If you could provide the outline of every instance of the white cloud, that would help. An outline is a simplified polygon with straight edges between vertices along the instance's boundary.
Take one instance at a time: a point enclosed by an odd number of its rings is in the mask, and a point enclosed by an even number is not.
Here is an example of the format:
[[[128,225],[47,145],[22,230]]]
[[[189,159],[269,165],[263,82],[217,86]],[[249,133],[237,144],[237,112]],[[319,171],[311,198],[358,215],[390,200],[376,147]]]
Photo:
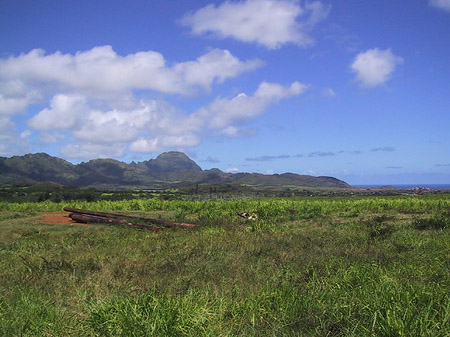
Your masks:
[[[233,126],[228,126],[222,130],[222,134],[223,134],[229,137],[235,137],[239,135],[239,131],[240,131],[237,127]]]
[[[4,116],[26,110],[30,104],[38,103],[48,105],[29,117],[28,126],[37,133],[42,144],[60,143],[64,139],[70,143],[59,151],[64,157],[88,159],[99,157],[119,157],[127,150],[140,153],[160,152],[169,149],[185,149],[198,145],[203,137],[211,135],[211,129],[217,136],[234,137],[253,134],[254,130],[236,124],[251,119],[262,113],[272,104],[282,99],[300,94],[307,89],[306,85],[296,82],[286,87],[274,83],[262,82],[253,95],[240,94],[233,98],[219,98],[210,104],[190,114],[180,111],[162,100],[138,99],[133,90],[155,90],[165,93],[189,94],[199,89],[208,90],[215,83],[219,83],[260,66],[262,62],[255,60],[242,62],[226,50],[214,49],[194,60],[168,66],[161,54],[152,51],[120,56],[108,45],[72,55],[57,53],[47,55],[41,50],[34,50],[29,53],[0,60],[0,104]],[[21,143],[25,150],[31,131],[24,133],[22,138],[14,132],[15,124],[5,117],[2,121],[2,153],[16,153],[15,149],[10,151],[5,147]]]
[[[86,117],[80,127],[74,131],[74,136],[80,140],[99,143],[124,142],[131,141],[137,138],[138,134],[146,127],[147,123],[153,121],[157,121],[160,113],[156,107],[157,103],[153,101],[141,101],[139,105],[135,109],[127,111],[119,110],[101,111],[95,110],[90,112]]]
[[[143,135],[131,143],[130,150],[134,152],[147,153],[155,152],[170,148],[176,148],[181,149],[194,146],[200,143],[202,135],[210,135],[210,130],[215,131],[218,135],[232,138],[254,135],[256,130],[234,125],[242,121],[248,121],[264,112],[270,105],[285,98],[301,94],[307,89],[307,85],[296,82],[287,87],[274,83],[262,82],[252,97],[242,93],[233,98],[221,98],[187,116],[175,111],[168,111],[163,114],[159,108],[155,112],[155,117],[143,124],[142,130],[152,131],[147,135]],[[131,130],[133,126],[127,125],[126,129]],[[130,118],[130,120],[137,120],[137,118]],[[90,127],[91,131],[96,129]],[[95,118],[96,121],[102,118]],[[74,134],[79,137],[78,133]]]
[[[30,151],[30,147],[28,141],[28,136],[30,135],[26,130],[19,135],[18,135],[16,131],[16,127],[15,123],[10,120],[7,116],[0,115],[0,156],[8,156],[12,155],[23,154]]]
[[[66,97],[60,97],[56,100],[62,104],[53,104],[52,109],[44,110],[32,119],[29,124],[42,132],[40,138],[43,143],[53,143],[62,139],[64,135],[48,131],[64,129],[63,122],[54,124],[51,123],[57,112],[61,114],[58,118],[64,122],[64,113],[68,116],[76,116],[76,122],[70,124],[70,129],[73,140],[80,144],[71,144],[62,149],[60,153],[69,158],[83,158],[87,159],[99,157],[116,156],[123,153],[126,148],[134,152],[147,153],[162,151],[171,148],[183,149],[197,145],[200,141],[199,136],[191,132],[190,126],[184,124],[185,116],[166,103],[152,100],[139,100],[131,110],[117,109],[102,111],[83,106],[87,112],[81,114],[77,112],[77,104],[67,103]],[[80,98],[79,102],[86,102]],[[70,108],[74,108],[73,112]]]
[[[326,97],[331,98],[336,96],[336,92],[332,89],[327,87],[322,90],[322,96]]]
[[[237,129],[229,128],[234,124],[241,121],[250,119],[260,114],[267,109],[270,105],[279,101],[285,98],[298,95],[304,92],[309,86],[298,82],[293,82],[289,87],[285,87],[279,84],[274,83],[262,82],[252,97],[242,93],[233,98],[220,98],[207,106],[199,110],[192,115],[191,119],[197,119],[207,124],[210,129],[221,129],[223,133],[233,134]]]
[[[24,131],[21,133],[20,133],[19,137],[22,139],[26,139],[33,134],[32,133],[30,130],[26,130]]]
[[[242,62],[227,50],[215,49],[200,57],[195,61],[180,63],[174,66],[174,72],[183,79],[186,87],[195,86],[200,86],[206,89],[209,89],[212,83],[216,80],[219,84],[228,78],[236,77],[243,72],[255,69],[261,66],[263,62],[256,60]]]
[[[21,110],[38,94],[48,91],[56,92],[76,90],[80,94],[88,97],[114,99],[119,95],[124,97],[134,90],[155,90],[163,93],[178,94],[189,94],[200,88],[208,90],[214,82],[220,82],[239,75],[244,72],[253,70],[262,65],[262,62],[257,60],[241,61],[226,50],[214,49],[193,61],[177,63],[171,67],[167,66],[163,55],[154,51],[145,51],[125,56],[118,55],[110,46],[103,46],[71,55],[58,52],[46,55],[44,50],[35,49],[26,54],[0,59],[0,106],[7,110]],[[9,87],[13,83],[19,83],[19,88],[14,92],[8,92],[5,88]],[[28,97],[31,91],[33,97]]]
[[[54,144],[59,143],[65,139],[65,135],[61,133],[49,132],[41,132],[39,136],[39,141],[44,144]]]
[[[173,136],[163,136],[151,138],[141,138],[133,142],[130,146],[130,150],[134,152],[143,153],[149,153],[158,152],[168,148],[172,148],[183,149],[194,146],[198,145],[200,141],[199,137],[193,134],[185,134],[187,135]]]
[[[10,119],[5,116],[1,116],[0,114],[0,136],[5,136],[3,135],[11,134],[11,132],[15,130],[15,125]]]
[[[320,1],[313,1],[311,2],[307,1],[305,5],[305,8],[310,14],[308,18],[304,23],[306,27],[311,29],[317,24],[321,21],[325,20],[329,13],[331,9],[331,5],[325,5]]]
[[[230,125],[219,132],[220,135],[231,138],[235,138],[255,135],[258,131],[254,129],[242,128],[235,127],[237,126]]]
[[[397,66],[403,62],[403,58],[394,55],[390,49],[380,50],[377,47],[358,54],[351,66],[351,70],[356,73],[356,79],[360,82],[361,86],[369,88],[384,84],[391,76]]]
[[[53,97],[50,103],[50,108],[46,108],[42,110],[28,121],[29,126],[40,131],[71,129],[82,115],[88,113],[88,108],[86,105],[86,99],[80,95],[72,95],[58,94]]]
[[[28,88],[22,81],[15,79],[8,80],[6,81],[2,81],[0,76],[0,114],[12,114],[24,111],[28,105],[37,102],[42,96],[35,90]]]
[[[119,157],[127,150],[139,153],[150,153],[159,152],[169,149],[185,150],[199,144],[203,137],[210,136],[212,131],[219,136],[232,138],[253,135],[255,130],[241,125],[240,122],[247,122],[261,114],[271,105],[283,99],[303,93],[309,86],[297,82],[284,86],[274,83],[262,82],[253,95],[240,94],[233,98],[219,98],[210,104],[190,114],[185,113],[162,101],[138,99],[128,101],[126,109],[109,109],[79,94],[58,94],[53,97],[48,108],[42,110],[27,122],[32,129],[39,131],[39,139],[44,144],[57,143],[67,139],[72,142],[61,149],[61,155],[68,158],[91,159],[101,157]],[[4,126],[9,130],[11,126]]]
[[[260,67],[263,63],[258,60],[241,61],[227,50],[213,49],[194,60],[168,64],[160,52],[146,51],[120,56],[109,46],[103,46],[71,54],[54,53],[49,55],[39,48],[27,53],[0,60],[0,117],[24,111],[32,114],[31,105],[39,103],[45,107],[28,119],[28,126],[39,133],[39,139],[42,144],[58,143],[64,138],[74,142],[61,150],[61,154],[71,158],[87,159],[111,155],[116,156],[128,148],[139,152],[160,151],[169,148],[191,147],[199,143],[201,131],[196,121],[186,118],[186,114],[159,100],[139,99],[135,92],[146,95],[148,91],[156,91],[165,94],[191,95],[199,91],[209,91],[213,85]],[[2,153],[16,153],[6,149],[20,137],[13,132],[14,123],[5,117],[1,122],[6,131],[2,135]]]
[[[270,49],[276,49],[287,43],[292,43],[302,46],[310,45],[313,41],[308,32],[319,22],[326,18],[330,10],[330,6],[325,6],[319,1],[308,2],[303,8],[296,0],[245,0],[243,1],[227,1],[216,7],[211,4],[196,11],[185,15],[180,21],[184,26],[189,26],[194,34],[199,35],[210,33],[221,38],[233,38],[240,41],[260,44]]]
[[[53,109],[43,110],[28,123],[42,132],[40,138],[43,143],[53,143],[61,139],[61,134],[55,134],[48,131],[66,128],[64,124],[64,113],[68,116],[76,116],[76,122],[69,122],[72,138],[81,144],[69,144],[60,153],[70,158],[87,158],[105,157],[111,154],[117,155],[123,153],[125,148],[129,148],[132,152],[147,153],[162,151],[168,148],[186,148],[197,145],[200,140],[198,136],[191,133],[189,126],[183,123],[185,116],[166,103],[152,100],[142,100],[135,102],[135,106],[128,110],[124,109],[117,109],[102,111],[83,106],[86,112],[82,114],[78,113],[76,104],[72,104],[64,97],[60,97],[56,100],[62,104],[53,104]],[[62,124],[52,124],[53,117],[58,117]],[[81,99],[75,102],[86,102]],[[56,116],[57,112],[61,116]]]
[[[230,173],[237,173],[241,171],[237,168],[229,168],[225,170],[227,171],[225,172]]]
[[[441,9],[445,11],[450,12],[450,0],[430,0],[429,3],[432,6]]]
[[[26,108],[32,101],[31,97],[28,95],[24,95],[26,96],[17,98],[15,97],[6,97],[0,93],[0,114],[11,114],[25,110]]]
[[[209,130],[217,131],[217,134],[227,137],[236,137],[254,134],[254,130],[238,127],[233,124],[243,120],[248,120],[260,114],[272,104],[284,98],[300,94],[307,89],[306,85],[296,82],[286,87],[274,83],[262,82],[252,97],[242,93],[231,99],[227,98],[218,99],[209,105],[189,115],[184,114],[167,104],[155,101],[142,100],[131,110],[92,111],[82,119],[79,127],[73,130],[73,137],[83,143],[100,145],[109,144],[116,144],[120,147],[129,144],[129,151],[140,153],[151,153],[158,152],[168,149],[176,149],[183,150],[198,145],[203,136],[210,134]],[[70,147],[71,152],[75,151],[78,147]],[[84,154],[90,153],[82,148]],[[90,148],[90,152],[97,148]],[[98,147],[101,151],[103,147]]]
[[[116,144],[92,144],[86,143],[84,144],[70,144],[61,149],[61,153],[64,157],[74,159],[82,159],[105,158],[115,158],[120,157],[124,154],[125,146],[119,146]]]

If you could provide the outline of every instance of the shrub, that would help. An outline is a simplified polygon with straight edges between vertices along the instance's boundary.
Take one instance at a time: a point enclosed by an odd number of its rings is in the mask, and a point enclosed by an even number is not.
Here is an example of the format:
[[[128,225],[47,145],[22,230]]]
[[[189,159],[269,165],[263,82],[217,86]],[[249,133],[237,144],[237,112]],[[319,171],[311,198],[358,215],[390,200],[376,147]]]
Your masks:
[[[417,217],[413,218],[412,225],[415,229],[421,230],[432,229],[445,229],[450,227],[450,216],[447,214],[434,214],[430,217]]]

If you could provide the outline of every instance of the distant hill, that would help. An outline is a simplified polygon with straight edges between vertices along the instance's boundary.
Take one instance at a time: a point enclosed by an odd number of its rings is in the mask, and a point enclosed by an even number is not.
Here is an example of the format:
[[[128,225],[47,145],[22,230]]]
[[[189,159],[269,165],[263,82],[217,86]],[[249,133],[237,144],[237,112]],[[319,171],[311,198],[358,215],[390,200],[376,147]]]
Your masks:
[[[0,184],[9,184],[27,181],[32,182],[52,182],[77,186],[132,187],[161,188],[174,188],[194,184],[203,184],[226,183],[246,185],[257,187],[275,187],[288,186],[346,188],[351,187],[347,183],[332,177],[317,177],[290,173],[267,175],[252,173],[225,173],[218,169],[204,170],[186,155],[180,152],[167,152],[160,154],[157,158],[141,162],[128,164],[114,159],[97,159],[75,165],[62,159],[44,153],[30,154],[8,158],[0,157]]]

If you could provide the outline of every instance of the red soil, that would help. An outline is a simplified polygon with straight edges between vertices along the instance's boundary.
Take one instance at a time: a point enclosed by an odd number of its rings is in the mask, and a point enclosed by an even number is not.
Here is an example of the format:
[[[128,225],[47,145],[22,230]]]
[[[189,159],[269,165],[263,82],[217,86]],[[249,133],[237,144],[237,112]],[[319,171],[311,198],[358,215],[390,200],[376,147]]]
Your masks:
[[[71,224],[84,225],[74,221],[70,218],[69,217],[67,212],[59,211],[61,212],[47,212],[43,213],[42,221],[41,222],[45,224]]]

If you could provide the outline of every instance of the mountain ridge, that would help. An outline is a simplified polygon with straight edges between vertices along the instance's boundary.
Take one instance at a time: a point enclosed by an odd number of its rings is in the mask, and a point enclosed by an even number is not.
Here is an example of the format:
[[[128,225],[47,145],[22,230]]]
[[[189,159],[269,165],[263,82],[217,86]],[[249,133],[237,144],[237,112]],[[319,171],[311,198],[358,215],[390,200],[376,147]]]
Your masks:
[[[101,186],[132,187],[137,186],[162,189],[179,187],[194,184],[227,183],[262,187],[285,186],[344,188],[352,187],[345,182],[333,177],[317,177],[292,173],[287,173],[268,175],[257,173],[226,173],[216,168],[204,170],[184,153],[172,151],[162,153],[154,159],[130,164],[114,159],[95,159],[77,164],[73,164],[63,159],[51,156],[45,153],[27,154],[23,156],[0,157],[0,184],[9,184],[26,181],[35,182],[53,182],[84,187]]]

